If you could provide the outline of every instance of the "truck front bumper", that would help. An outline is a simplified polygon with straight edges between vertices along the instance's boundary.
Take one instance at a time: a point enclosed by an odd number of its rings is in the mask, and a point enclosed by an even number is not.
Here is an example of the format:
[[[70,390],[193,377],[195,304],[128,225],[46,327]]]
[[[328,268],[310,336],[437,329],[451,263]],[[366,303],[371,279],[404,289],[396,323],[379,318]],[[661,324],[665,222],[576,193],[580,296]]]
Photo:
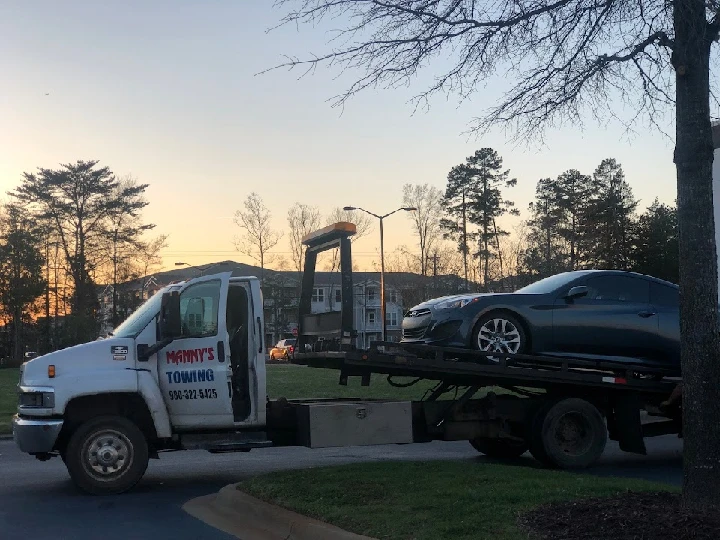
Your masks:
[[[16,444],[22,452],[32,454],[47,453],[52,451],[59,434],[63,425],[63,420],[51,419],[34,419],[22,418],[15,414],[12,422],[13,432],[13,437]]]

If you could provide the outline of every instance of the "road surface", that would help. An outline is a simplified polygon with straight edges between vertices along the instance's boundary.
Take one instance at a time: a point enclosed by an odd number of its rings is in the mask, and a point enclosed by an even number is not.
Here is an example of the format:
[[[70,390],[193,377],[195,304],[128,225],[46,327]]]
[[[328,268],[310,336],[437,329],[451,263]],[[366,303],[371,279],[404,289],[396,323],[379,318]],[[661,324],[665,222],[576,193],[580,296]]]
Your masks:
[[[93,497],[79,494],[71,484],[61,459],[41,462],[19,452],[11,441],[0,441],[0,537],[4,540],[28,539],[39,540],[66,538],[77,540],[102,538],[106,540],[158,539],[227,539],[231,538],[186,514],[180,509],[183,503],[195,497],[215,492],[223,486],[257,474],[278,470],[367,461],[398,460],[463,459],[480,464],[483,459],[465,442],[439,442],[412,445],[311,450],[303,448],[276,448],[257,450],[247,453],[213,455],[200,450],[162,454],[160,460],[152,460],[145,478],[133,492],[119,496]],[[610,443],[601,462],[590,470],[593,474],[636,477],[681,484],[681,442],[674,435],[648,440],[649,456],[636,456],[620,452],[615,443]],[[531,467],[535,462],[528,457],[522,460]]]

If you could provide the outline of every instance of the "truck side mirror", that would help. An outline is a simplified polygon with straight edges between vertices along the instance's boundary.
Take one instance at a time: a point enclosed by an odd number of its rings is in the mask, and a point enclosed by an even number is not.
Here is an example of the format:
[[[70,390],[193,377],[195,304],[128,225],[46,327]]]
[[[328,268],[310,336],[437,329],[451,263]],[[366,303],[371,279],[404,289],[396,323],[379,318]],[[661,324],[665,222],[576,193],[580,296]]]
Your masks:
[[[181,336],[180,301],[180,296],[177,291],[173,291],[162,294],[161,307],[159,319],[159,341],[169,340],[171,341]]]
[[[564,297],[568,300],[575,300],[575,299],[587,296],[589,292],[588,286],[573,286]]]

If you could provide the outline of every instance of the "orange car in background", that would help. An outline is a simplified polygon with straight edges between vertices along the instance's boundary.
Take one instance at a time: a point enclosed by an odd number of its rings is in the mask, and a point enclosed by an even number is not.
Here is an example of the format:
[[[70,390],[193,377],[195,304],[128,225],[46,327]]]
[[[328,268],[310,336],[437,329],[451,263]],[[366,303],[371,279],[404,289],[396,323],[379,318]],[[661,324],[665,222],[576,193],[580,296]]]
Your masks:
[[[295,344],[296,344],[296,339],[283,339],[278,342],[270,351],[270,360],[277,360],[279,359],[288,360],[293,353]]]

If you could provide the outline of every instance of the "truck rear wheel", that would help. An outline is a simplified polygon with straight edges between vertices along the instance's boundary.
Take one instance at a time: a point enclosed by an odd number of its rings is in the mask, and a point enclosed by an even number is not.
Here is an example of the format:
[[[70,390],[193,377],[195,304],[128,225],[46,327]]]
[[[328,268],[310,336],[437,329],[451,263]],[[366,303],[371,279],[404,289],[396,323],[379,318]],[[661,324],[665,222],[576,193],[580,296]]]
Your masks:
[[[546,462],[562,469],[576,469],[588,467],[599,459],[605,448],[607,441],[607,430],[603,417],[596,407],[587,401],[577,398],[567,398],[554,403],[537,420],[533,445],[541,462]]]
[[[104,416],[91,419],[78,427],[69,439],[65,454],[65,461],[72,480],[82,490],[88,493],[97,495],[122,493],[134,487],[143,476],[147,468],[149,457],[147,440],[141,430],[133,423],[124,417],[114,416]]]
[[[480,437],[469,441],[472,446],[479,452],[491,458],[504,459],[514,459],[519,457],[528,450],[527,444],[523,441],[515,441],[507,439],[484,438]]]
[[[529,434],[528,439],[529,450],[531,455],[544,466],[553,467],[554,465],[550,459],[544,447],[542,433],[543,422],[552,404],[549,403],[542,406],[530,419],[527,429]]]

